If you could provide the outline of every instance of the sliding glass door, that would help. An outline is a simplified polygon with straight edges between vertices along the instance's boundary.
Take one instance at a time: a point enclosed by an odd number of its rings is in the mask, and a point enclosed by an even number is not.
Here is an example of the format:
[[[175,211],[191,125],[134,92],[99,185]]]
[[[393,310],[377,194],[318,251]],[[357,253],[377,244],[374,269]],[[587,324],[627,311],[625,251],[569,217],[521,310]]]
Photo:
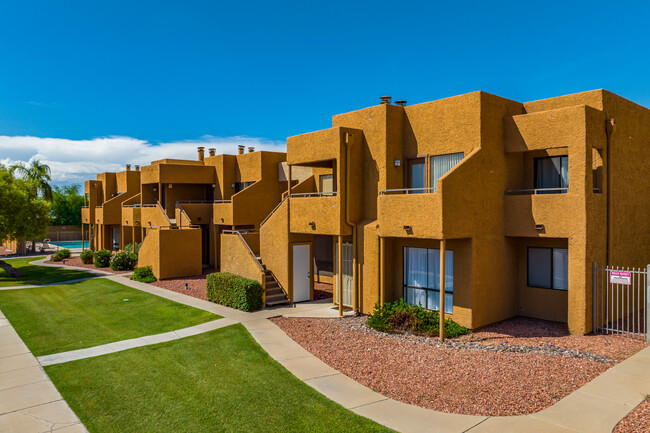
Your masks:
[[[440,306],[440,249],[404,247],[404,269],[403,296],[405,301],[410,304],[418,305],[431,310],[439,310]],[[446,250],[445,259],[445,313],[453,314],[453,250]]]

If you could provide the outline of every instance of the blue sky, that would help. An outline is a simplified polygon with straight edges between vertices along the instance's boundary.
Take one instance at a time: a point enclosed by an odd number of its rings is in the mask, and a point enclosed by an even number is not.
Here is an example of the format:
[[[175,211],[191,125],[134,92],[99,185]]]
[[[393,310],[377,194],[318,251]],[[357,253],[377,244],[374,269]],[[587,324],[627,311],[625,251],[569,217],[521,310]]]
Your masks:
[[[1,1],[0,25],[0,161],[10,162],[38,157],[56,166],[56,181],[65,183],[93,177],[93,170],[118,169],[126,162],[141,162],[166,150],[176,156],[194,157],[196,143],[211,142],[221,151],[232,152],[238,143],[282,149],[285,137],[331,126],[331,115],[376,104],[384,93],[412,104],[482,89],[521,102],[603,87],[646,106],[650,106],[650,5],[646,2],[431,2],[365,1],[361,2],[177,1]],[[93,147],[92,159],[83,151]]]

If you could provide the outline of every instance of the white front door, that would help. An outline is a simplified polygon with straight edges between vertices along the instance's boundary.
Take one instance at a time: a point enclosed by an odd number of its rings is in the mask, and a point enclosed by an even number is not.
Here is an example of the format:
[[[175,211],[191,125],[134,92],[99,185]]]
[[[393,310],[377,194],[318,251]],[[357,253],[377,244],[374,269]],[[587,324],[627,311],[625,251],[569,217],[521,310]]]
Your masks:
[[[118,228],[113,228],[112,231],[112,249],[115,250],[119,250],[120,244],[120,229]]]
[[[310,251],[310,245],[293,245],[293,302],[310,301],[310,260],[311,256]]]

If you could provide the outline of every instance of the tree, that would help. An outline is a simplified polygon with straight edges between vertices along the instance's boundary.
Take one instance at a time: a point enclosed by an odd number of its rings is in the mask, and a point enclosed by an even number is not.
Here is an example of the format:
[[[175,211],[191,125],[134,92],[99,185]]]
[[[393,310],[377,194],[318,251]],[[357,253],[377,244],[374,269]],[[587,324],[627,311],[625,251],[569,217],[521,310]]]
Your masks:
[[[20,177],[30,185],[33,196],[39,196],[39,195],[47,201],[51,201],[52,197],[52,189],[50,185],[51,179],[51,171],[49,166],[37,160],[32,160],[29,167],[22,163],[17,163],[10,167],[10,171],[12,175],[18,174]]]
[[[29,239],[41,238],[45,236],[50,222],[50,206],[48,202],[34,194],[33,184],[25,180],[14,178],[11,169],[7,170],[4,166],[0,165],[0,239],[6,240]],[[6,267],[12,268],[5,262],[0,261],[0,267],[13,275]]]
[[[84,198],[80,191],[80,186],[76,184],[62,187],[54,187],[52,194],[52,211],[53,225],[81,225],[81,212],[84,202]]]

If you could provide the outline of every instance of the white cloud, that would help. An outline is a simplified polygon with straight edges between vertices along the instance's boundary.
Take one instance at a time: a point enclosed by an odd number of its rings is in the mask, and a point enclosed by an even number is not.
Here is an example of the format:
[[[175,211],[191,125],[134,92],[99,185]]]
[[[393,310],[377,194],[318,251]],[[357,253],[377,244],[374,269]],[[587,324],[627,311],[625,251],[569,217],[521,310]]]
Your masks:
[[[253,146],[258,150],[286,151],[286,144],[283,142],[243,136],[227,137],[204,136],[199,139],[156,144],[129,137],[107,137],[84,140],[75,140],[56,138],[44,138],[28,136],[0,136],[0,164],[9,165],[18,162],[28,162],[35,159],[50,166],[52,173],[52,181],[56,184],[81,183],[86,180],[95,178],[96,173],[123,171],[126,163],[142,165],[147,165],[152,161],[166,158],[195,160],[197,156],[196,147],[201,146],[208,148],[216,148],[217,154],[236,154],[238,145]]]

